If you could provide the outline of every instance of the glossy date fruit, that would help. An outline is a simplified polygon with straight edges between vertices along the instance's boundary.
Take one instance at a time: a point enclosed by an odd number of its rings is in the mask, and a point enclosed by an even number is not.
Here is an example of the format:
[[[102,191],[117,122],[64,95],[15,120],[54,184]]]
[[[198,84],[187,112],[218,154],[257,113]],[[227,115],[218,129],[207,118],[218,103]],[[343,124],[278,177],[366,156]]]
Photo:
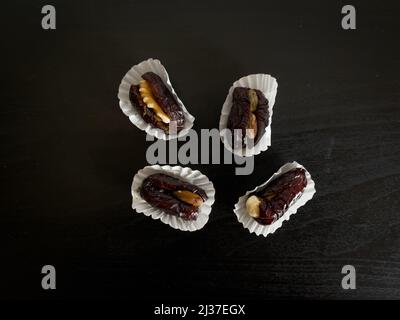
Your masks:
[[[233,147],[236,148],[245,147],[247,139],[253,139],[253,145],[256,145],[264,134],[269,121],[268,101],[264,95],[260,90],[241,87],[236,87],[233,92],[232,97],[232,107],[228,119],[227,128],[231,130],[233,137]],[[247,128],[250,131],[246,131]]]
[[[297,168],[283,174],[268,184],[265,188],[250,195],[246,202],[246,207],[248,214],[261,224],[266,225],[270,225],[276,221],[285,213],[289,206],[303,191],[307,184],[307,180],[304,169],[301,168]]]
[[[186,220],[196,220],[198,215],[198,208],[203,202],[207,200],[207,196],[204,190],[194,185],[171,176],[161,173],[157,173],[147,177],[142,184],[140,191],[141,197],[150,204],[155,207],[160,209],[169,214],[175,215]]]
[[[144,121],[150,124],[154,127],[161,129],[166,133],[168,133],[168,124],[164,123],[160,118],[156,116],[155,112],[151,109],[147,107],[146,103],[144,103],[141,97],[139,89],[140,89],[139,85],[132,85],[130,88],[129,97],[132,104],[138,111],[142,117]]]
[[[185,119],[184,114],[182,109],[172,94],[159,76],[153,72],[148,72],[142,75],[143,80],[140,81],[139,85],[131,85],[130,90],[129,97],[132,104],[138,111],[146,122],[157,128],[161,129],[166,133],[168,133],[169,125],[172,121],[176,123],[176,129],[178,133],[184,127]]]

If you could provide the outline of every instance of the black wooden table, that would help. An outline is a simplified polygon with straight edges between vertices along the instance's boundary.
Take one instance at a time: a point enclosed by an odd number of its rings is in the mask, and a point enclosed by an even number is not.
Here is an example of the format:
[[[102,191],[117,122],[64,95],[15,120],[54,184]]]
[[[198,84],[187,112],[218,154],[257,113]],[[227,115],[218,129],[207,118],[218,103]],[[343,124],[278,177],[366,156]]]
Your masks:
[[[1,297],[25,298],[120,297],[140,296],[147,299],[228,298],[320,298],[325,299],[400,298],[400,114],[399,75],[400,59],[398,6],[386,1],[352,2],[357,11],[357,30],[341,29],[341,2],[302,1],[296,4],[288,1],[198,1],[191,3],[187,1],[60,1],[52,0],[56,10],[56,30],[42,30],[42,3],[10,1],[2,6],[1,157]],[[200,231],[189,233],[174,230],[131,209],[130,187],[134,174],[147,164],[145,153],[151,142],[146,142],[144,133],[131,124],[118,106],[117,89],[123,76],[131,66],[150,57],[161,59],[166,67],[177,92],[196,119],[194,129],[218,128],[220,111],[229,87],[240,76],[261,72],[275,75],[279,84],[272,125],[272,147],[255,158],[255,172],[249,176],[234,176],[235,165],[190,165],[210,177],[216,187],[216,201],[208,224]],[[317,190],[315,197],[274,234],[265,238],[252,235],[238,223],[232,209],[239,196],[264,181],[283,164],[295,160],[302,164],[313,174]],[[55,265],[57,273],[57,290],[44,291],[41,287],[41,267],[47,264]],[[353,265],[356,269],[357,290],[342,290],[343,265]]]

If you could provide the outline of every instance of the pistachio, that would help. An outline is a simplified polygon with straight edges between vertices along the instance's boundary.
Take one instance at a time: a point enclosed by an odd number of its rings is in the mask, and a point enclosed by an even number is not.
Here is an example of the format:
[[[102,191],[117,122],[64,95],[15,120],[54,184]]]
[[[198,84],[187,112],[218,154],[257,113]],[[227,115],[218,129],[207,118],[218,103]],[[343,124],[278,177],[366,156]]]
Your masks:
[[[178,190],[173,193],[175,197],[184,202],[196,207],[200,206],[203,202],[203,201],[202,197],[195,193],[185,190]]]
[[[258,104],[258,97],[256,91],[252,89],[249,89],[248,93],[248,97],[250,102],[250,111],[252,112],[256,111]]]
[[[258,218],[260,215],[260,209],[261,199],[254,195],[248,198],[246,202],[246,208],[249,215],[254,218]]]

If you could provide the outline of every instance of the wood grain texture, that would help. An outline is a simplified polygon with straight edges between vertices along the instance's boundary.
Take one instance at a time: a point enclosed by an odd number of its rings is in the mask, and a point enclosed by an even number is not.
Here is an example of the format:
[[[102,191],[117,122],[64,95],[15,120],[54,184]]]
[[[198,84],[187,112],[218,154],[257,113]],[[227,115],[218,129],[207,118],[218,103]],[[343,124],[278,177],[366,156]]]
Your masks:
[[[284,1],[234,1],[229,3],[172,1],[158,3],[138,1],[85,1],[51,1],[57,10],[57,29],[51,32],[40,29],[40,5],[25,1],[13,1],[5,6],[1,21],[3,74],[0,134],[2,138],[1,164],[1,224],[2,262],[0,296],[17,298],[130,297],[140,292],[143,298],[184,299],[202,297],[250,299],[305,298],[340,299],[400,299],[400,136],[399,23],[395,1],[353,2],[357,9],[357,30],[345,31],[340,28],[342,2],[307,1],[296,4]],[[251,73],[266,72],[276,77],[279,84],[272,124],[272,147],[255,158],[255,170],[252,176],[234,176],[234,165],[190,165],[194,169],[200,169],[216,186],[216,199],[209,222],[204,229],[192,234],[180,232],[131,210],[130,185],[134,174],[146,164],[145,152],[150,143],[145,141],[145,134],[132,125],[118,107],[117,91],[120,80],[131,66],[149,57],[159,58],[166,67],[177,92],[196,119],[194,129],[217,128],[221,108],[229,88],[236,79]],[[236,221],[232,206],[244,192],[263,182],[283,164],[295,160],[304,165],[315,179],[317,192],[313,199],[267,240],[250,234]],[[40,287],[40,268],[46,264],[55,264],[57,271],[57,291],[45,293]],[[357,290],[341,290],[341,267],[346,264],[355,265],[357,272]],[[141,13],[150,11],[152,19]]]

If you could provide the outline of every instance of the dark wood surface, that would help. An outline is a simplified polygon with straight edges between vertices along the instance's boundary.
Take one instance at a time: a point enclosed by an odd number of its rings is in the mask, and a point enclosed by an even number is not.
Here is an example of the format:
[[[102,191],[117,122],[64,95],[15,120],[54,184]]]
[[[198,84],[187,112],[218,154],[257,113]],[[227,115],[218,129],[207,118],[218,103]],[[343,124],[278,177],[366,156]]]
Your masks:
[[[85,1],[52,1],[57,11],[57,30],[44,32],[40,27],[42,2],[12,1],[2,5],[1,24],[2,35],[1,136],[1,269],[0,296],[18,298],[128,297],[138,295],[146,299],[231,298],[278,298],[389,299],[400,298],[400,94],[399,69],[400,65],[398,5],[386,1],[352,2],[357,8],[357,30],[345,31],[340,27],[342,2],[242,1],[238,2],[190,1]],[[117,90],[122,77],[131,66],[150,57],[159,58],[165,65],[177,92],[196,119],[194,129],[217,128],[221,108],[231,83],[243,75],[261,72],[274,74],[279,84],[272,125],[272,148],[255,158],[255,172],[250,176],[234,176],[234,165],[190,165],[208,176],[216,187],[216,201],[208,224],[199,232],[185,233],[131,211],[130,185],[134,174],[146,164],[145,152],[150,143],[145,141],[145,134],[130,123],[118,107]],[[265,239],[248,233],[236,219],[232,209],[239,196],[264,181],[283,164],[295,160],[307,167],[316,182],[317,192],[313,199],[276,233]],[[57,269],[57,290],[44,292],[41,288],[41,266],[52,263]],[[357,273],[357,290],[341,289],[342,265],[355,265]]]

